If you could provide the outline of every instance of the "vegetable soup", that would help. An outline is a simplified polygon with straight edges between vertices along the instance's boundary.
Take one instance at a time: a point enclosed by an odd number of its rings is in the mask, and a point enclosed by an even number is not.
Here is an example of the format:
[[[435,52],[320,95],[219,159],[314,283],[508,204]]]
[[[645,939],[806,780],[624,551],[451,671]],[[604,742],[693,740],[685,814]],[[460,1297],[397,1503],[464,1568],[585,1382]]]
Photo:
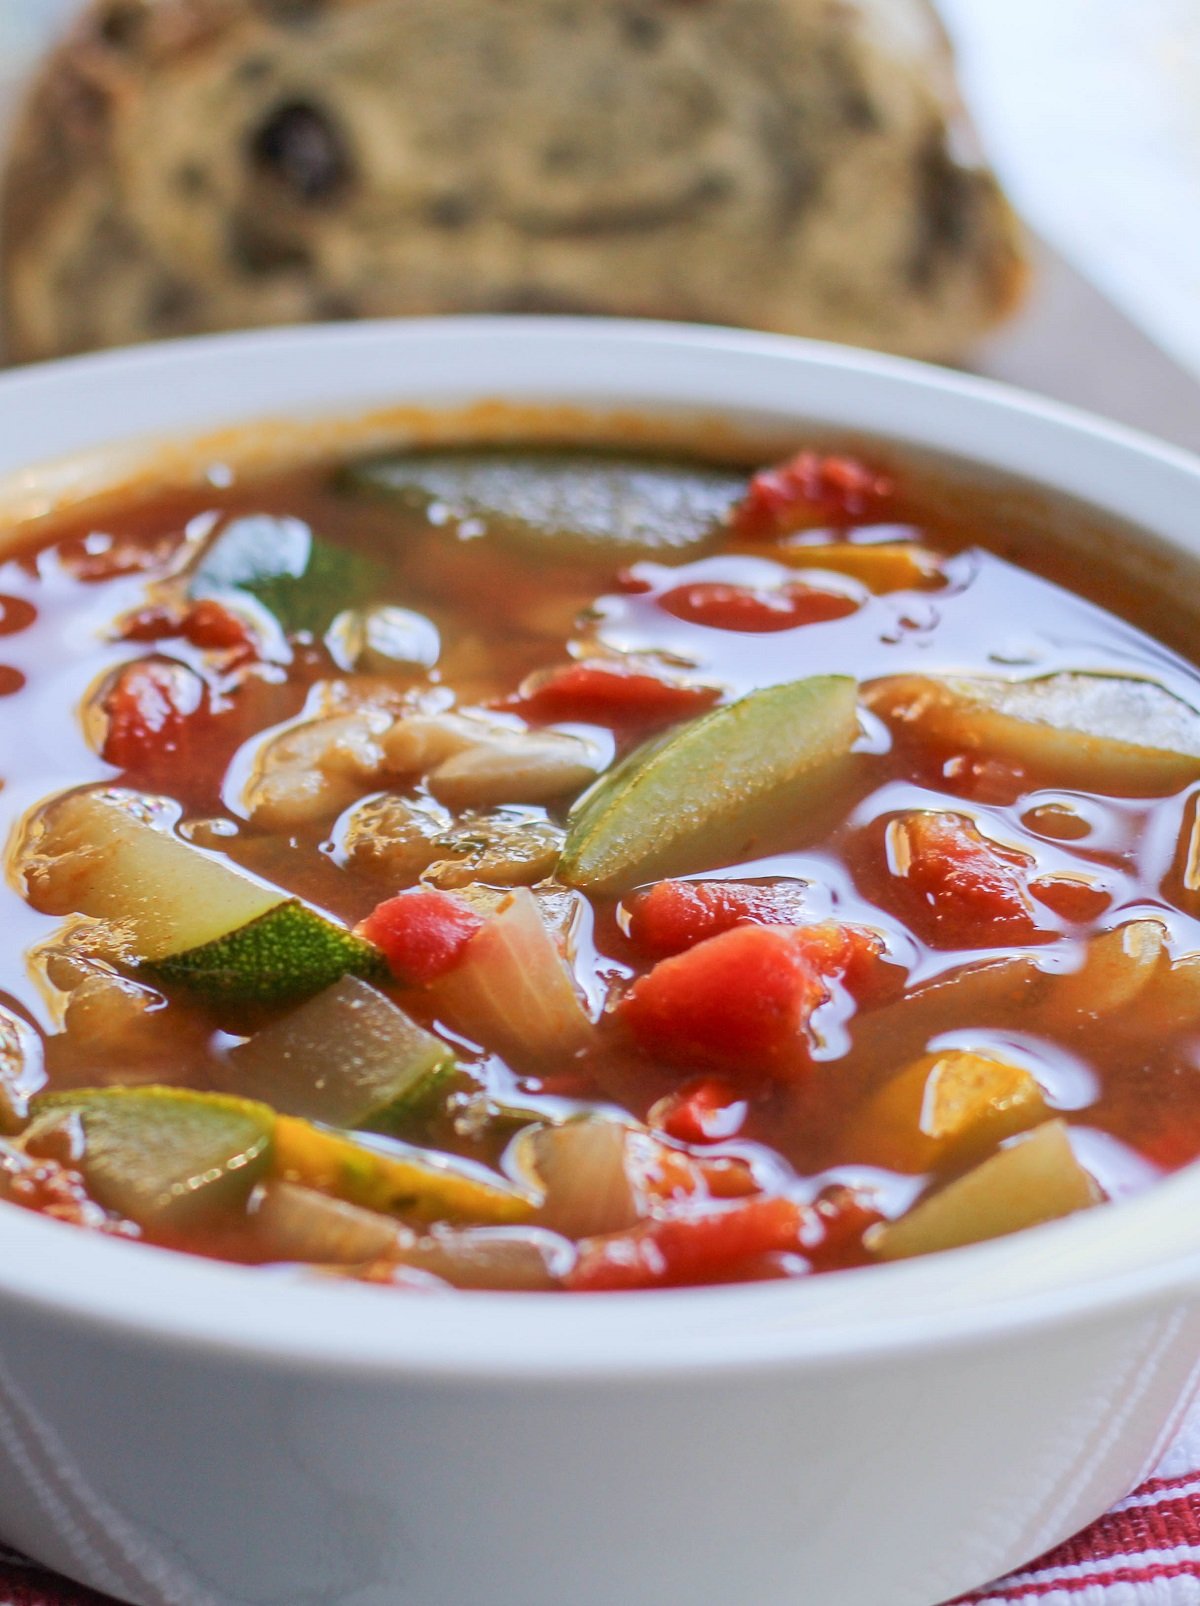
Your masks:
[[[417,1291],[467,1288],[593,1291],[785,1279],[954,1248],[1068,1215],[1140,1189],[1200,1152],[1200,679],[1188,661],[1141,630],[1158,598],[1068,544],[1047,548],[1037,520],[999,485],[959,492],[928,462],[800,446],[767,469],[578,447],[422,449],[135,492],[39,520],[16,534],[0,567],[0,809],[9,846],[0,977],[0,1196],[80,1227],[204,1255]]]

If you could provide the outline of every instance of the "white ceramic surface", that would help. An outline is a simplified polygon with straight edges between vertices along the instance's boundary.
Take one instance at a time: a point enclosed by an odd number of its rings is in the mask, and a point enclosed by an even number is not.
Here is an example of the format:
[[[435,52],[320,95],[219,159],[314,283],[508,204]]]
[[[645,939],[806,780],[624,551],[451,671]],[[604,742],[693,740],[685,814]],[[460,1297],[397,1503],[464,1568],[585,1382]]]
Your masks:
[[[4,1536],[60,1569],[140,1606],[722,1606],[927,1606],[1020,1563],[1092,1518],[1150,1467],[1196,1385],[1200,1336],[1200,1176],[1187,1173],[1137,1200],[998,1243],[919,1262],[786,1285],[588,1298],[469,1295],[417,1298],[352,1287],[315,1287],[103,1240],[0,1206],[0,1515]],[[0,507],[32,507],[72,475],[27,467],[148,434],[193,434],[243,418],[313,418],[411,401],[442,407],[490,396],[725,417],[776,430],[811,420],[931,445],[1086,497],[1189,551],[1200,549],[1200,462],[1139,437],[980,381],[853,351],[717,330],[545,320],[456,320],[236,337],[84,360],[0,378]]]

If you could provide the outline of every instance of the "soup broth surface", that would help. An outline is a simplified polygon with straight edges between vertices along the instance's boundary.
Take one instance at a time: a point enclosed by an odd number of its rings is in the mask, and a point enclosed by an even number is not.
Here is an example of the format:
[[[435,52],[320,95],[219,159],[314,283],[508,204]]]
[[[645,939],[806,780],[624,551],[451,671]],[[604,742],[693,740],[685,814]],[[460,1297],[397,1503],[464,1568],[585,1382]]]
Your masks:
[[[212,1256],[366,1279],[402,1289],[512,1288],[582,1292],[792,1277],[950,1248],[1121,1199],[1200,1152],[1200,678],[1188,660],[1145,630],[1168,604],[1082,539],[1083,510],[1053,510],[1074,540],[1052,541],[1033,501],[890,454],[798,446],[772,469],[569,449],[420,451],[117,497],[19,531],[0,566],[0,816],[9,851],[0,958],[0,1188],[9,1201],[84,1227]]]

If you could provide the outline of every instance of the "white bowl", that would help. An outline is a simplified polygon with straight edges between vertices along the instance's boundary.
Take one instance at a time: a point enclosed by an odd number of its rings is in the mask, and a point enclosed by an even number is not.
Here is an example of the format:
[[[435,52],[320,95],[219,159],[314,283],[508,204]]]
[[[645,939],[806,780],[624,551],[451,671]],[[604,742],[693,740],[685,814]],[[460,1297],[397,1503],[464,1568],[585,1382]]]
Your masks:
[[[1200,1333],[1200,1179],[1190,1171],[1137,1199],[1006,1240],[917,1262],[787,1284],[586,1298],[475,1294],[420,1298],[349,1286],[312,1286],[93,1237],[2,1206],[0,1218],[0,1518],[6,1538],[62,1571],[138,1606],[630,1606],[729,1606],[929,1606],[1026,1560],[1090,1520],[1149,1469],[1196,1388]],[[911,363],[778,338],[646,324],[535,320],[451,320],[236,336],[61,364],[0,378],[0,510],[28,510],[126,474],[148,448],[111,450],[137,436],[192,436],[244,418],[305,421],[416,401],[439,410],[487,398],[722,419],[802,439],[809,420],[936,448],[1082,497],[1153,532],[1182,554],[1200,545],[1200,463],[1148,440],[1021,394]],[[76,466],[28,469],[73,455]]]

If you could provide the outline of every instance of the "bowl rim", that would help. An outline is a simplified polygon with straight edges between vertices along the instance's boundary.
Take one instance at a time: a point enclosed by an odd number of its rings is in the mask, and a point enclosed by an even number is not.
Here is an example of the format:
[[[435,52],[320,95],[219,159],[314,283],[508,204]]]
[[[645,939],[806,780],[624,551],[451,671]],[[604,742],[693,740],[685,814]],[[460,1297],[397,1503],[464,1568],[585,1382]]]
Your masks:
[[[1178,551],[1200,553],[1200,458],[1127,428],[998,383],[858,349],[710,327],[598,319],[485,317],[316,326],[207,337],[50,363],[0,376],[0,504],[44,507],[71,490],[71,465],[97,453],[117,485],[170,444],[266,418],[308,421],[370,411],[401,395],[435,408],[495,396],[652,413],[672,410],[829,428],[925,447],[1090,501],[1103,515],[1137,523]],[[219,1264],[75,1231],[10,1206],[0,1210],[0,1298],[117,1340],[256,1359],[264,1365],[345,1370],[454,1382],[666,1379],[743,1368],[864,1365],[882,1353],[1001,1341],[1013,1331],[1088,1320],[1102,1311],[1193,1295],[1200,1284],[1200,1235],[1186,1225],[1200,1203],[1200,1165],[1125,1201],[1016,1236],[916,1261],[788,1282],[571,1299],[533,1294],[431,1294],[413,1303],[378,1290]]]

